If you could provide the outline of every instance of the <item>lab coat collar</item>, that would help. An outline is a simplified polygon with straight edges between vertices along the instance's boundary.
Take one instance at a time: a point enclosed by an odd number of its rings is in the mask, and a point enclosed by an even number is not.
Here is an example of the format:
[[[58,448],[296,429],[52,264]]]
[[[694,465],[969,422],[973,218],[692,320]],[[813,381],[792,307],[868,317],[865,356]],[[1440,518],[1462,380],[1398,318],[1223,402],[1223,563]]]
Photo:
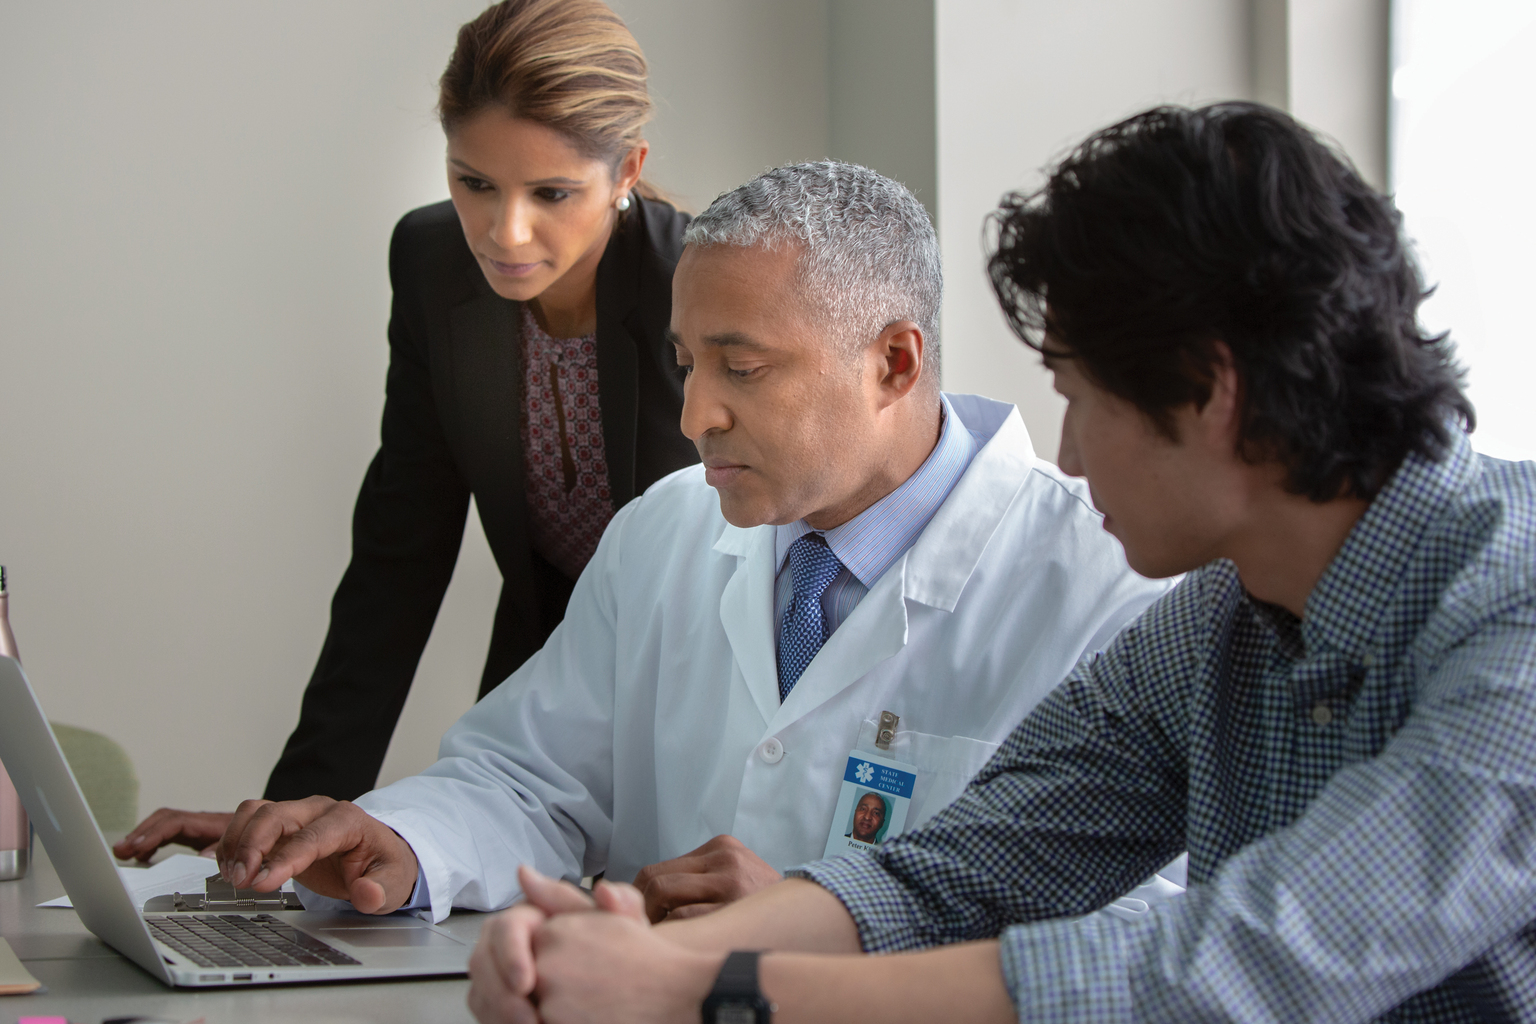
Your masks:
[[[1033,468],[1034,452],[1016,407],[977,396],[949,395],[949,401],[962,425],[987,441],[914,546],[886,572],[816,655],[784,702],[779,703],[773,621],[775,528],[766,526],[743,529],[726,524],[713,550],[741,559],[720,600],[721,621],[751,695],[770,733],[783,728],[816,708],[903,648],[907,641],[907,599],[948,612],[953,611],[986,546]]]
[[[950,403],[964,427],[988,439],[966,472],[905,557],[903,597],[945,611],[953,611],[965,585],[979,563],[984,550],[1033,469],[1036,454],[1016,406],[975,395],[949,395]]]

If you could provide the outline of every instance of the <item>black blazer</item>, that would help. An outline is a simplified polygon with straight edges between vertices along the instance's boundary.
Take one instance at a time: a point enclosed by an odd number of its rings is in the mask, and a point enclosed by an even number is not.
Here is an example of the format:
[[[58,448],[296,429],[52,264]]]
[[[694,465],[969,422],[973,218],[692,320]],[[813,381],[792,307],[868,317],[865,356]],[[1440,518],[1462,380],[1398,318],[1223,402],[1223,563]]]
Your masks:
[[[504,581],[480,689],[482,697],[539,649],[563,614],[573,583],[530,548],[527,532],[520,423],[520,304],[494,294],[469,249],[451,203],[443,202],[408,213],[395,228],[389,255],[394,298],[389,329],[390,359],[379,450],[368,469],[353,514],[353,556],[332,601],[330,629],[303,699],[299,721],[268,781],[265,797],[279,801],[317,793],[347,800],[372,789],[457,560],[471,493]],[[664,338],[671,310],[671,281],[688,217],[668,205],[636,197],[609,243],[597,271],[597,357],[603,430],[614,507],[620,507],[657,479],[698,459],[695,448],[680,432],[682,387],[672,347]]]

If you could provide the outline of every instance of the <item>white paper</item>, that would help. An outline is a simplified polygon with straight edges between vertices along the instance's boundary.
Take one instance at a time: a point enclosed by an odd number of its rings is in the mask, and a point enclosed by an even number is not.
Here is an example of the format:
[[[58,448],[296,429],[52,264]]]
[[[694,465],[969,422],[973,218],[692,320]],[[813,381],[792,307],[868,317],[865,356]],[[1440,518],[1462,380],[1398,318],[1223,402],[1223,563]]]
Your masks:
[[[215,859],[186,854],[176,854],[147,868],[135,867],[118,867],[118,871],[135,906],[141,908],[146,901],[153,897],[178,892],[189,894],[203,894],[206,877],[219,871]],[[70,898],[66,895],[37,905],[41,907],[73,907]],[[281,889],[292,892],[293,884],[290,879]]]

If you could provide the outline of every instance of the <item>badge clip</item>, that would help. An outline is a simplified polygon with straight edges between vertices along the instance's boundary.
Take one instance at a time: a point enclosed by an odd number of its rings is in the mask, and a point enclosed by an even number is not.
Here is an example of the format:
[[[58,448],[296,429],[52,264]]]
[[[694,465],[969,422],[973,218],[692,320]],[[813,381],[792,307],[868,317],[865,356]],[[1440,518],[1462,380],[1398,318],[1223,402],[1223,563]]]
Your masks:
[[[900,717],[888,711],[882,711],[879,719],[875,744],[877,749],[884,751],[889,751],[899,723]]]

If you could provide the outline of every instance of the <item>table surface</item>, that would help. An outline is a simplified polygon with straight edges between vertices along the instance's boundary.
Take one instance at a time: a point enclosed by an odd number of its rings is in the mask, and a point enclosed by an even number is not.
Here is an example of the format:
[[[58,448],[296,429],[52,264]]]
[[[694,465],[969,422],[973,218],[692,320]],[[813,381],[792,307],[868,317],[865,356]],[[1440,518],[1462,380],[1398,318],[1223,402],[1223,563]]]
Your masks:
[[[72,909],[38,908],[35,904],[65,894],[41,843],[36,843],[28,876],[20,880],[0,881],[0,931],[27,969],[46,986],[46,991],[23,996],[0,996],[0,1024],[11,1024],[20,1016],[64,1016],[73,1024],[95,1024],[112,1017],[143,1015],[184,1022],[204,1017],[209,1024],[256,1022],[267,1024],[344,1024],[399,1021],[472,1022],[465,1004],[468,981],[462,978],[190,990],[169,988],[93,936]],[[454,914],[440,926],[473,944],[485,915],[463,912]]]

